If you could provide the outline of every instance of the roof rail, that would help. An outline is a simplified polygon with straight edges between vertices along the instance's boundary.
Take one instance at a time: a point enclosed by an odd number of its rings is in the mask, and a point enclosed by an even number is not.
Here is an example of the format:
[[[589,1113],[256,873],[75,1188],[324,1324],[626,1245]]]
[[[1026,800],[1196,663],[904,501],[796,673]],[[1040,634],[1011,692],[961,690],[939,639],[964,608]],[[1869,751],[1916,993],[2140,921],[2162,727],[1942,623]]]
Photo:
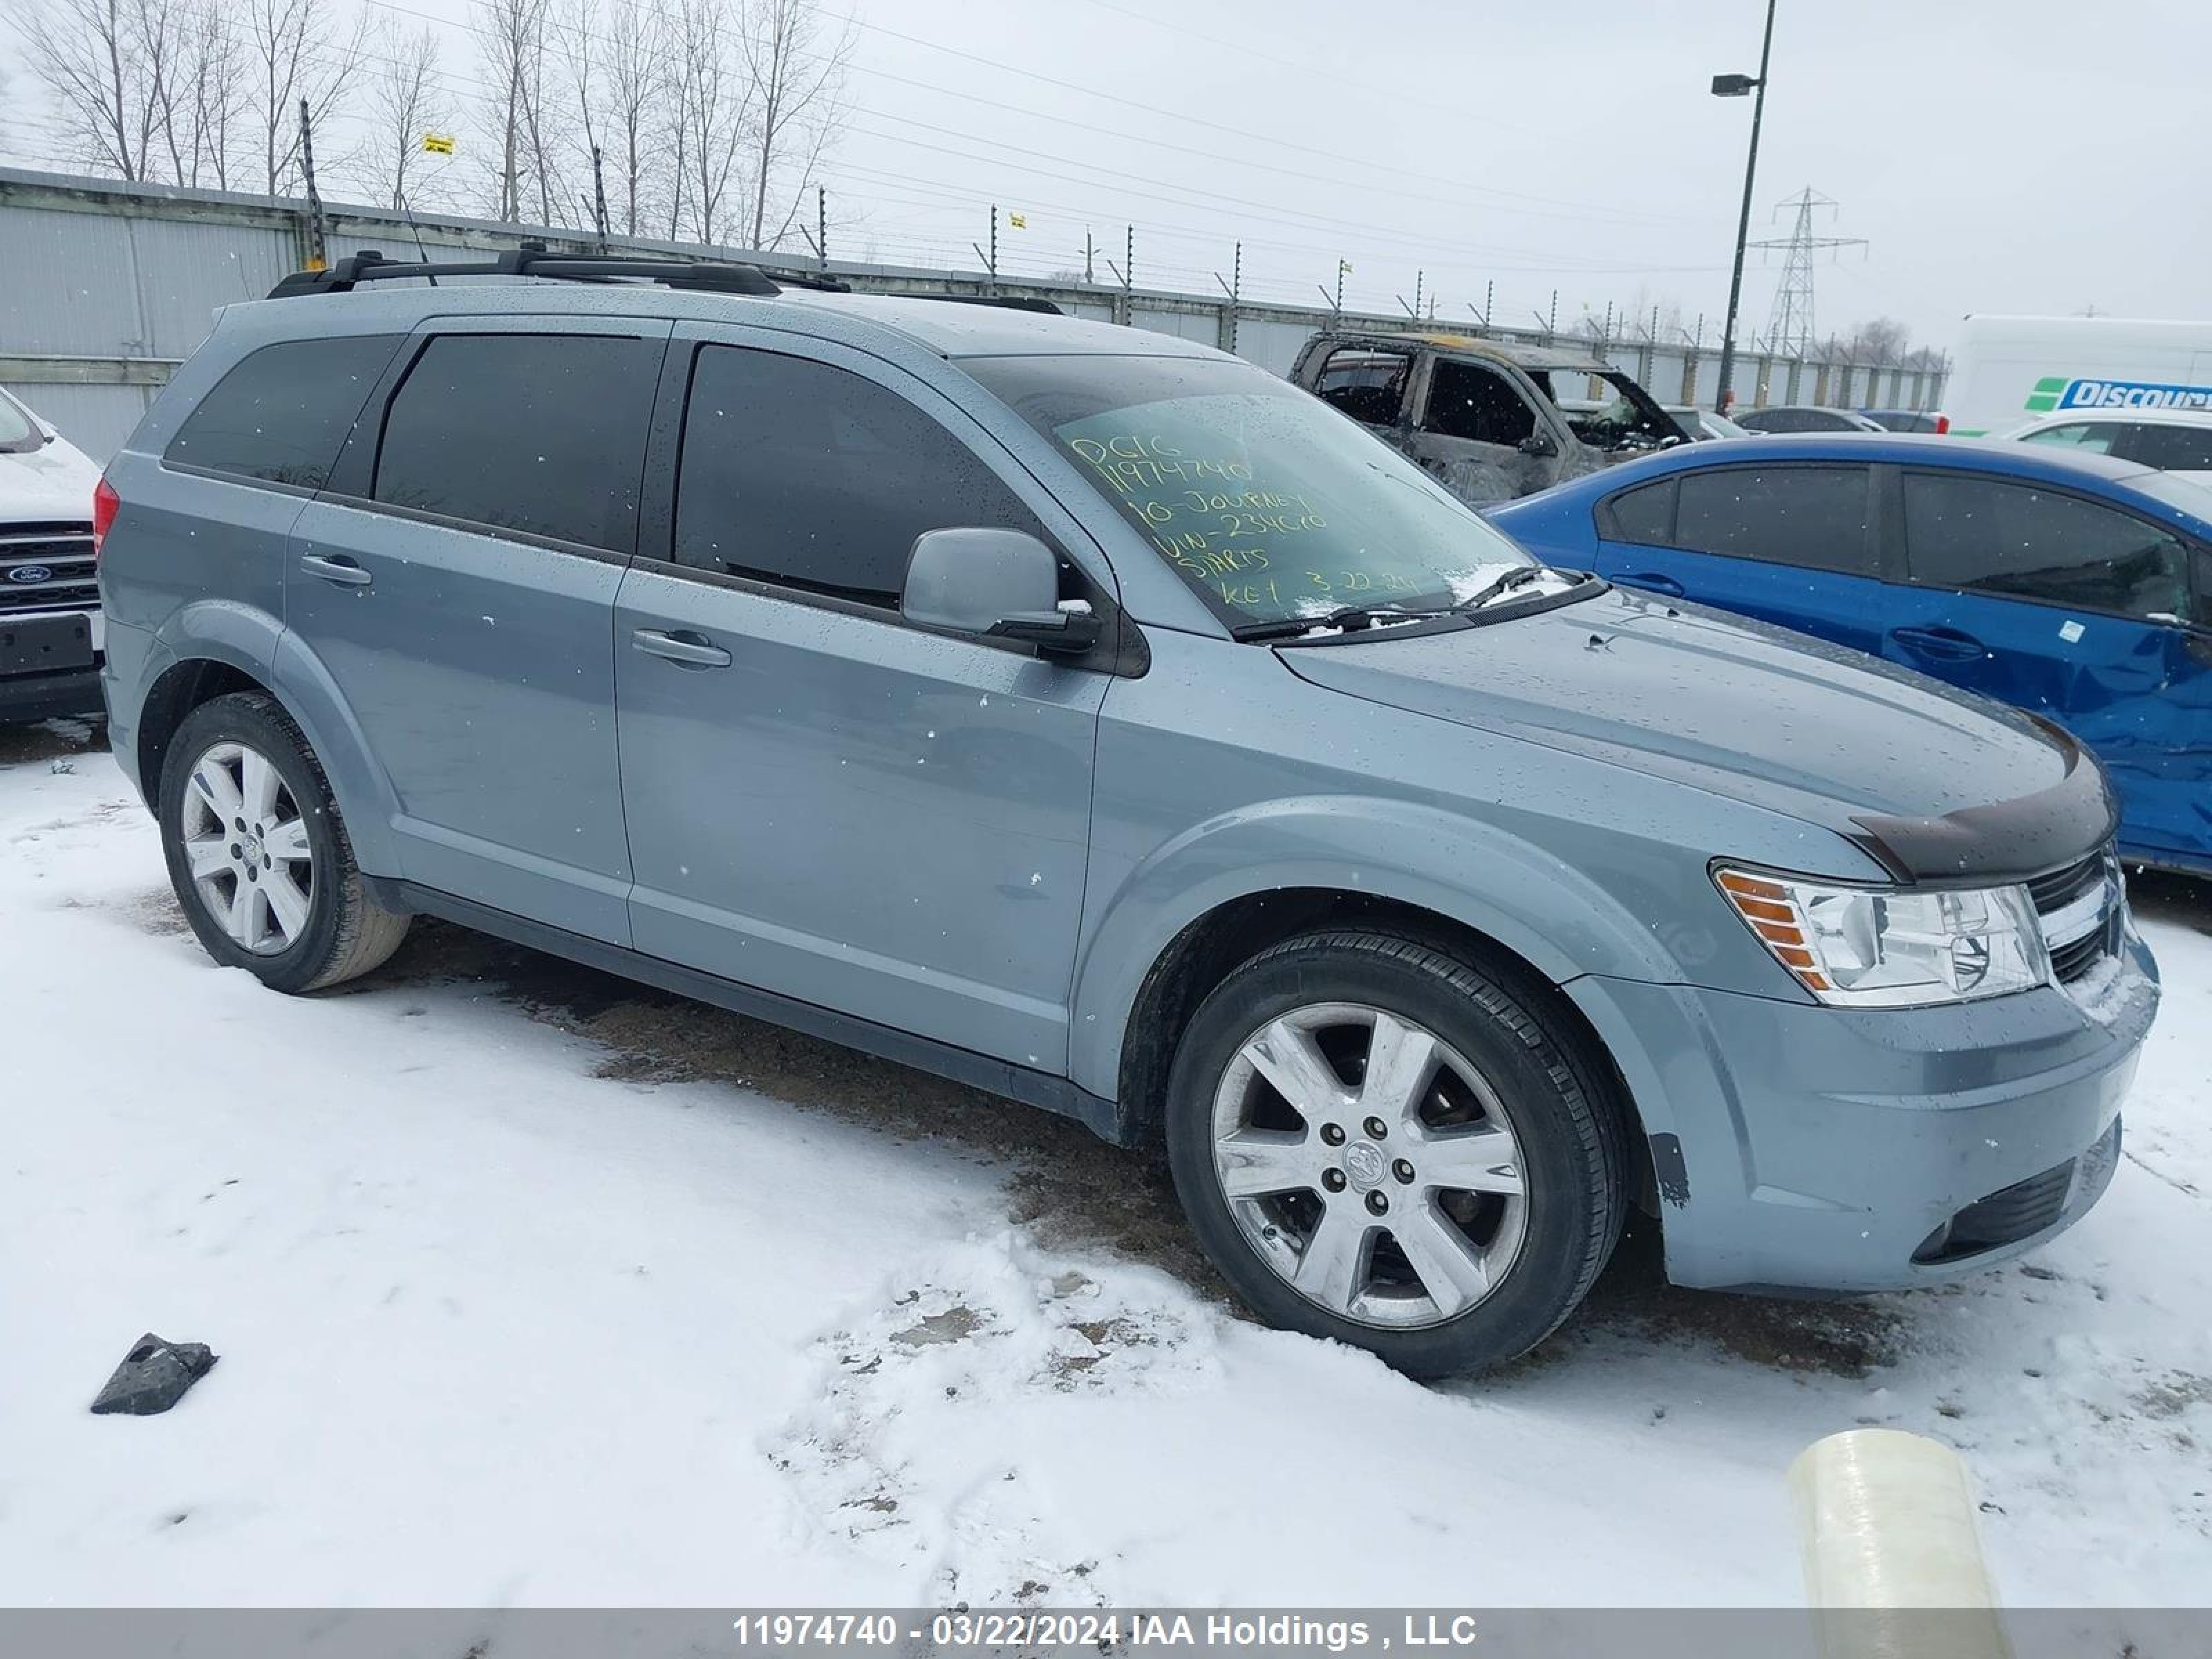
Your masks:
[[[752,264],[648,258],[622,255],[551,253],[541,244],[529,244],[485,260],[432,263],[397,260],[374,249],[344,257],[322,271],[297,271],[285,276],[270,291],[269,298],[349,291],[363,282],[416,278],[490,276],[545,278],[592,283],[642,280],[672,288],[771,297],[789,285],[843,291],[845,286],[826,278],[788,276],[779,283]]]
[[[1058,316],[1067,314],[1056,303],[1042,298],[1012,295],[990,295],[944,292],[940,293],[900,293],[893,297],[908,298],[966,304]]]

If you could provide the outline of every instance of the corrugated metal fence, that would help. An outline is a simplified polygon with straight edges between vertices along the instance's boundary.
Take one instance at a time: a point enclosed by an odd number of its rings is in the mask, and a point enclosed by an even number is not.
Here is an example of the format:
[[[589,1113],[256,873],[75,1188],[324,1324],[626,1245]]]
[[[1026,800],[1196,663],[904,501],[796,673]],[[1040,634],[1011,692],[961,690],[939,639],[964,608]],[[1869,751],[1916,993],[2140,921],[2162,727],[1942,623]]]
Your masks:
[[[0,381],[98,460],[119,446],[173,369],[205,337],[216,307],[264,295],[284,274],[304,265],[308,221],[302,201],[80,179],[0,168]],[[1285,374],[1313,332],[1334,325],[1398,331],[1461,325],[1276,305],[1100,284],[1065,284],[832,260],[825,270],[861,291],[993,292],[1048,299],[1071,313],[1165,333],[1231,349],[1277,374]],[[1796,360],[1740,354],[1735,384],[1744,404],[1814,402],[1850,407],[1934,408],[1942,397],[1941,374],[1891,367]],[[405,258],[420,246],[434,255],[512,248],[528,237],[556,249],[586,251],[598,245],[571,232],[443,217],[410,221],[383,210],[326,207],[327,244],[332,258],[374,247]],[[1710,404],[1717,389],[1717,348],[1577,335],[1571,339],[1632,374],[1663,403]],[[823,270],[805,258],[615,238],[612,251],[744,259],[770,270]],[[1468,329],[1503,341],[1547,343],[1541,331]]]

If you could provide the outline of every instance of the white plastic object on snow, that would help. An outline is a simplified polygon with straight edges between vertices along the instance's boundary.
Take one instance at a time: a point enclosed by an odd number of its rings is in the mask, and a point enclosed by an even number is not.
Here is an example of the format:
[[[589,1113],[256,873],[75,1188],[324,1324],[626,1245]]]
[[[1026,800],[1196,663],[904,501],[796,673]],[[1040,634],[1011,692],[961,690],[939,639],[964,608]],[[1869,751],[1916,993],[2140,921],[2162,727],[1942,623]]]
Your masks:
[[[1816,1441],[1793,1462],[1787,1476],[1797,1516],[1808,1592],[1823,1659],[1897,1659],[1925,1652],[1931,1626],[1924,1610],[1948,1610],[1940,1624],[1943,1659],[2011,1659],[2011,1652],[1979,1544],[1975,1505],[1966,1467],[1955,1451],[1931,1438],[1898,1431],[1864,1428]]]

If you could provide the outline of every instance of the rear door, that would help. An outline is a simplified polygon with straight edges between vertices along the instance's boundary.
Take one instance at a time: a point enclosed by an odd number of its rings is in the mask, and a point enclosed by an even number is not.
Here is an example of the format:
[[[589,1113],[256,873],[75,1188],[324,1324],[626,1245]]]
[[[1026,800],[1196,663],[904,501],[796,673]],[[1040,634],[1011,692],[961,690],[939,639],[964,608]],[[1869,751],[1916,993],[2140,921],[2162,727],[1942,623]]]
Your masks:
[[[675,480],[672,498],[651,509],[648,550],[622,586],[616,629],[622,784],[637,872],[631,911],[636,949],[758,988],[1056,1075],[1066,1066],[1066,1012],[1088,859],[1094,747],[1108,673],[1042,659],[1028,648],[915,626],[899,613],[908,552],[922,532],[969,525],[1021,528],[1066,548],[1082,532],[971,419],[936,392],[865,353],[763,330],[684,325],[673,349],[651,477]],[[1066,596],[1105,603],[1068,567]]]
[[[404,878],[464,898],[607,941],[627,943],[629,867],[616,753],[612,638],[614,596],[635,547],[641,474],[654,388],[670,326],[665,320],[560,319],[470,317],[428,325],[404,348],[330,480],[295,526],[285,580],[288,625],[328,672],[398,799],[392,828]]]
[[[2212,478],[2212,419],[2201,422],[2130,422],[2113,453],[2126,459],[2160,471],[2186,474],[2200,479]]]
[[[1863,464],[1809,463],[1708,467],[1688,471],[1608,497],[1597,507],[1598,570],[1620,586],[1711,604],[1870,653],[1879,651],[1883,600],[1875,520],[1874,469]]]
[[[2203,619],[2190,575],[2192,549],[2169,530],[2112,503],[2030,483],[1976,473],[1902,469],[1895,509],[1910,580],[1891,589],[1886,655],[1947,682],[2050,717],[2068,727],[2105,761],[2124,803],[2124,842],[2137,850],[2212,848],[2212,663],[2187,624]]]

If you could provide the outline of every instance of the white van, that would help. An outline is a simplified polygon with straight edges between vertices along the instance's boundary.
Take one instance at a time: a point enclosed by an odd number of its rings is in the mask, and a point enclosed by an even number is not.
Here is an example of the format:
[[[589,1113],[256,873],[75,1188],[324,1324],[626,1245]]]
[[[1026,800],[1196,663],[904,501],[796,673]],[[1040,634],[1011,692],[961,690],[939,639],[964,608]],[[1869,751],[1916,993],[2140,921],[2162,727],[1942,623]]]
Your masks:
[[[2144,320],[2097,317],[1967,317],[1944,401],[1954,435],[2007,434],[2036,416],[2084,410],[2117,411],[2144,409],[2212,410],[2212,322]]]

